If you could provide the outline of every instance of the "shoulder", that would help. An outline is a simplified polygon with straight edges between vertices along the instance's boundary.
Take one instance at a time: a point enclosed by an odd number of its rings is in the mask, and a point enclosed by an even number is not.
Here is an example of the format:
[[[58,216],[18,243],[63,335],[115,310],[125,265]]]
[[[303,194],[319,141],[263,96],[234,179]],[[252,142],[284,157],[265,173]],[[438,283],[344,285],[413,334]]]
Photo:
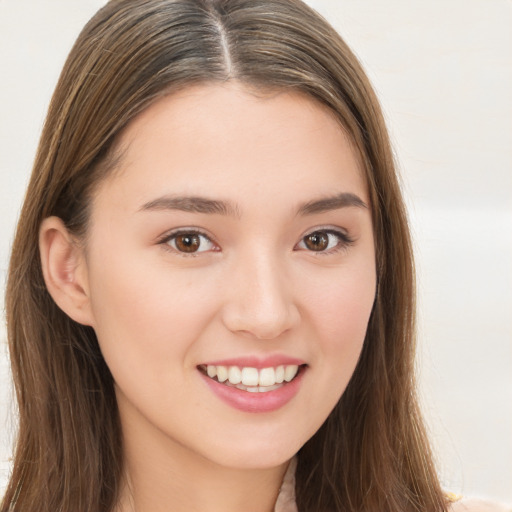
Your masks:
[[[452,503],[450,507],[450,512],[512,512],[512,506],[499,503],[487,500],[472,498],[463,498]]]

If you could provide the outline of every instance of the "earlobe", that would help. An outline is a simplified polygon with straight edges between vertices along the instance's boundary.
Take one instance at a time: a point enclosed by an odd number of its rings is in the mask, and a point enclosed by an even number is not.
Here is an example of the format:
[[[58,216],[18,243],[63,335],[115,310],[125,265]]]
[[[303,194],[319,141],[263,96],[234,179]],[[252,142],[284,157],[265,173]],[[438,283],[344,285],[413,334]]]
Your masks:
[[[43,220],[39,234],[39,245],[43,275],[48,291],[59,308],[75,321],[85,325],[93,326],[93,318],[91,310],[87,278],[87,270],[83,250],[69,232],[61,219],[57,217],[50,217]]]

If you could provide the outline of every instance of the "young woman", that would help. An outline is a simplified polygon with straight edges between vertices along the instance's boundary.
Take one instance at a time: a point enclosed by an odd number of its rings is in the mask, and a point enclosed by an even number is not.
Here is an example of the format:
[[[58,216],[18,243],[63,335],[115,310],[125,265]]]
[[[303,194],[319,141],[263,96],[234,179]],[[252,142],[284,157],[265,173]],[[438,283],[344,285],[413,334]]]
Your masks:
[[[452,503],[439,485],[415,396],[414,374],[414,276],[409,234],[387,135],[377,100],[360,65],[340,37],[325,21],[298,0],[112,0],[85,26],[66,63],[51,104],[14,243],[6,299],[10,351],[19,409],[19,429],[12,474],[0,511],[206,511],[443,511],[467,506]]]

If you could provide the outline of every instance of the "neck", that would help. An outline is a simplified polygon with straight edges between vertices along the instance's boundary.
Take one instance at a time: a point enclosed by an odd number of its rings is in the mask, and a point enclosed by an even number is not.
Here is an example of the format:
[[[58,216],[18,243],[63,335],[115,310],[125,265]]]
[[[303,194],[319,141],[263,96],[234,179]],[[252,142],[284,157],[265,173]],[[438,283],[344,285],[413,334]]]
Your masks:
[[[123,431],[125,480],[116,512],[196,512],[238,512],[242,510],[251,510],[251,512],[272,512],[274,507],[288,462],[276,467],[260,469],[243,469],[223,466],[208,459],[171,439],[158,429],[142,429],[133,425],[129,426],[123,421]]]

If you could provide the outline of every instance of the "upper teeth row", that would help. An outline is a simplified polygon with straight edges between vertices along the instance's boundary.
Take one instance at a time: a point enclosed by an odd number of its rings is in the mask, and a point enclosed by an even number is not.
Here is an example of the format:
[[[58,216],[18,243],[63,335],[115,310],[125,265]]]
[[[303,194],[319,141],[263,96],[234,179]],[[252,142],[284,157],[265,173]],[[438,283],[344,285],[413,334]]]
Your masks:
[[[271,367],[260,369],[249,367],[240,368],[236,366],[223,366],[207,365],[206,368],[207,375],[212,378],[217,377],[219,382],[224,382],[227,380],[232,384],[237,384],[241,383],[246,386],[271,386],[282,383],[283,381],[290,382],[296,375],[298,371],[298,365],[283,365],[276,367]]]

